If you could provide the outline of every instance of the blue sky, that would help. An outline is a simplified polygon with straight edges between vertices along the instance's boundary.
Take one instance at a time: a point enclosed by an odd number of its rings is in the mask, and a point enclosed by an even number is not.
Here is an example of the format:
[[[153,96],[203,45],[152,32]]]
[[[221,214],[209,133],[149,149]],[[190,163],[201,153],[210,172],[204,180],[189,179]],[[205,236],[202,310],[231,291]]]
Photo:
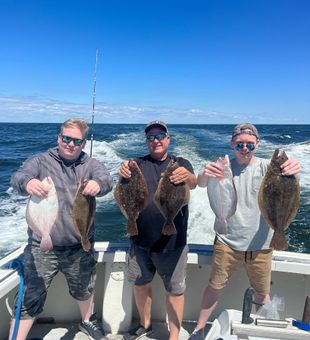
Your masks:
[[[96,49],[99,48],[95,123],[144,123],[153,119],[162,119],[169,123],[194,123],[201,124],[250,122],[264,124],[310,124],[310,18],[310,1],[306,0],[175,0],[97,0],[72,1],[60,0],[0,0],[0,122],[60,122],[70,117],[80,116],[90,120],[92,108],[93,77]]]

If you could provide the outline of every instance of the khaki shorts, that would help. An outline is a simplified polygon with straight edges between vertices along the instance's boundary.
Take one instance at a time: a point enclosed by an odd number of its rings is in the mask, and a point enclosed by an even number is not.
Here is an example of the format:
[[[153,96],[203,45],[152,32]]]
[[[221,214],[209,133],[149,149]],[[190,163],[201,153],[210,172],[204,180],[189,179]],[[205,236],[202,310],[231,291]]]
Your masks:
[[[270,290],[272,253],[272,249],[257,251],[240,251],[234,250],[217,240],[214,246],[213,263],[210,280],[210,286],[215,289],[221,289],[225,287],[230,277],[235,269],[243,265],[245,268],[251,285],[258,294],[269,294]]]

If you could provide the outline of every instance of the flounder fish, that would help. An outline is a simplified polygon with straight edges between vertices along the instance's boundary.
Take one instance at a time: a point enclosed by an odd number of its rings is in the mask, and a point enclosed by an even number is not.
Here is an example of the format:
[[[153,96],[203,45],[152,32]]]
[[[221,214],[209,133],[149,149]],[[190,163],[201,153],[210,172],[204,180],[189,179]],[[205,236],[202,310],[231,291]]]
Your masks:
[[[189,189],[188,185],[184,182],[176,185],[170,181],[170,177],[174,171],[180,166],[176,161],[171,160],[168,165],[165,171],[161,176],[157,189],[155,193],[155,202],[158,208],[164,217],[166,219],[162,230],[162,234],[167,235],[172,235],[177,233],[175,225],[173,221],[175,217],[183,206],[188,204],[190,196]]]
[[[48,194],[46,198],[38,197],[34,195],[31,195],[28,202],[26,212],[26,220],[29,226],[35,233],[41,237],[40,249],[43,251],[47,251],[53,249],[52,239],[50,235],[55,222],[58,215],[58,199],[56,189],[52,178],[48,176],[41,181],[48,190]]]
[[[270,247],[276,250],[283,250],[288,248],[288,243],[284,231],[290,225],[296,214],[299,206],[300,190],[299,181],[293,176],[282,176],[280,167],[288,158],[284,151],[280,151],[276,149],[273,155],[266,174],[265,175],[261,184],[258,197],[258,202],[261,213],[268,225],[274,230],[274,234],[270,244]]]
[[[237,204],[237,195],[235,187],[233,180],[233,175],[231,170],[230,163],[228,155],[225,155],[225,157],[220,157],[217,162],[223,169],[224,178],[220,179],[216,178],[209,178],[207,184],[207,191],[210,204],[211,208],[216,216],[214,224],[214,228],[215,232],[222,234],[227,234],[227,219],[231,217],[235,213]]]
[[[115,198],[123,214],[128,220],[127,227],[127,233],[131,236],[138,235],[138,230],[136,221],[138,217],[140,212],[145,208],[148,202],[148,190],[146,181],[140,169],[135,161],[130,160],[128,164],[131,174],[131,178],[120,178],[116,186],[114,193]]]
[[[96,209],[96,201],[95,197],[88,195],[83,195],[82,193],[86,186],[88,181],[83,178],[81,178],[79,186],[76,193],[75,199],[73,205],[72,217],[76,232],[81,238],[81,242],[84,250],[88,251],[92,248],[89,240],[88,235],[90,228],[93,223]]]

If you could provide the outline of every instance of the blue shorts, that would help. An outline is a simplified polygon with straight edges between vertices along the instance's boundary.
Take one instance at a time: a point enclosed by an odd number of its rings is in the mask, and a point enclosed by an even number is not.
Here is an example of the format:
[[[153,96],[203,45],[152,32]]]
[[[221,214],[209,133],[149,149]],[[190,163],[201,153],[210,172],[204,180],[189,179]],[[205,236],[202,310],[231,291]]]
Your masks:
[[[53,279],[60,270],[63,273],[67,281],[70,295],[77,300],[83,301],[88,299],[92,294],[94,289],[96,273],[96,261],[92,250],[85,252],[81,246],[73,247],[69,247],[62,250],[53,249],[47,252],[42,252],[38,246],[29,245],[25,248],[23,260],[25,284],[24,289],[23,302],[21,312],[21,319],[28,319],[36,316],[43,311],[43,307],[47,296],[47,291]]]
[[[129,251],[127,277],[129,282],[139,286],[140,285],[144,285],[149,283],[153,280],[156,270],[163,281],[163,283],[167,292],[175,295],[180,295],[184,294],[186,287],[185,281],[187,261],[188,247],[187,245],[174,250],[161,253],[151,252],[147,249],[141,248],[132,243]]]

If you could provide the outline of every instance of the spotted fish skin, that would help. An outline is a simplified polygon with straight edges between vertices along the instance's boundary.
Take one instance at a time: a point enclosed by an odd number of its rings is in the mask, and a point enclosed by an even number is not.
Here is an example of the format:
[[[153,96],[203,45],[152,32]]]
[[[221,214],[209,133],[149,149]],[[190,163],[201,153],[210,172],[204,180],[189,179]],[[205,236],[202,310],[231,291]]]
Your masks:
[[[131,236],[138,235],[138,230],[136,221],[138,217],[140,212],[147,206],[148,202],[148,189],[146,181],[139,167],[135,161],[131,160],[127,163],[131,172],[131,178],[120,178],[116,186],[114,193],[115,198],[123,214],[127,219],[127,233]]]
[[[96,201],[95,197],[87,195],[83,195],[82,193],[86,186],[88,181],[82,178],[78,187],[73,205],[73,210],[72,214],[74,226],[77,233],[81,238],[81,242],[84,250],[88,251],[92,248],[89,240],[88,235],[90,228],[93,223],[96,207]]]
[[[274,230],[274,234],[270,244],[270,247],[276,250],[283,250],[288,248],[288,243],[284,232],[293,220],[298,210],[300,197],[300,188],[298,179],[294,176],[282,176],[280,167],[288,158],[284,151],[276,149],[272,157],[270,164],[261,184],[258,197],[258,202],[261,213],[268,225]]]
[[[29,226],[35,233],[41,237],[40,248],[43,251],[53,250],[52,240],[50,235],[53,228],[58,215],[59,208],[58,203],[58,198],[55,186],[52,178],[48,176],[41,181],[48,190],[48,194],[47,197],[43,198],[32,195],[29,199],[27,206],[26,213],[26,220]]]
[[[166,235],[170,235],[177,234],[177,230],[173,221],[175,217],[183,206],[188,204],[190,195],[188,186],[185,182],[175,185],[170,181],[170,177],[175,169],[179,168],[179,164],[175,161],[171,160],[168,165],[165,171],[161,176],[157,189],[155,193],[155,202],[158,208],[164,217],[166,219],[162,230],[162,234]]]
[[[216,178],[209,178],[207,184],[207,190],[209,201],[211,208],[216,216],[214,224],[214,230],[221,234],[227,234],[227,219],[234,215],[237,205],[237,195],[235,187],[233,180],[233,175],[231,170],[230,163],[228,155],[225,155],[225,157],[220,157],[217,162],[223,169],[223,173],[224,177],[220,179]]]

